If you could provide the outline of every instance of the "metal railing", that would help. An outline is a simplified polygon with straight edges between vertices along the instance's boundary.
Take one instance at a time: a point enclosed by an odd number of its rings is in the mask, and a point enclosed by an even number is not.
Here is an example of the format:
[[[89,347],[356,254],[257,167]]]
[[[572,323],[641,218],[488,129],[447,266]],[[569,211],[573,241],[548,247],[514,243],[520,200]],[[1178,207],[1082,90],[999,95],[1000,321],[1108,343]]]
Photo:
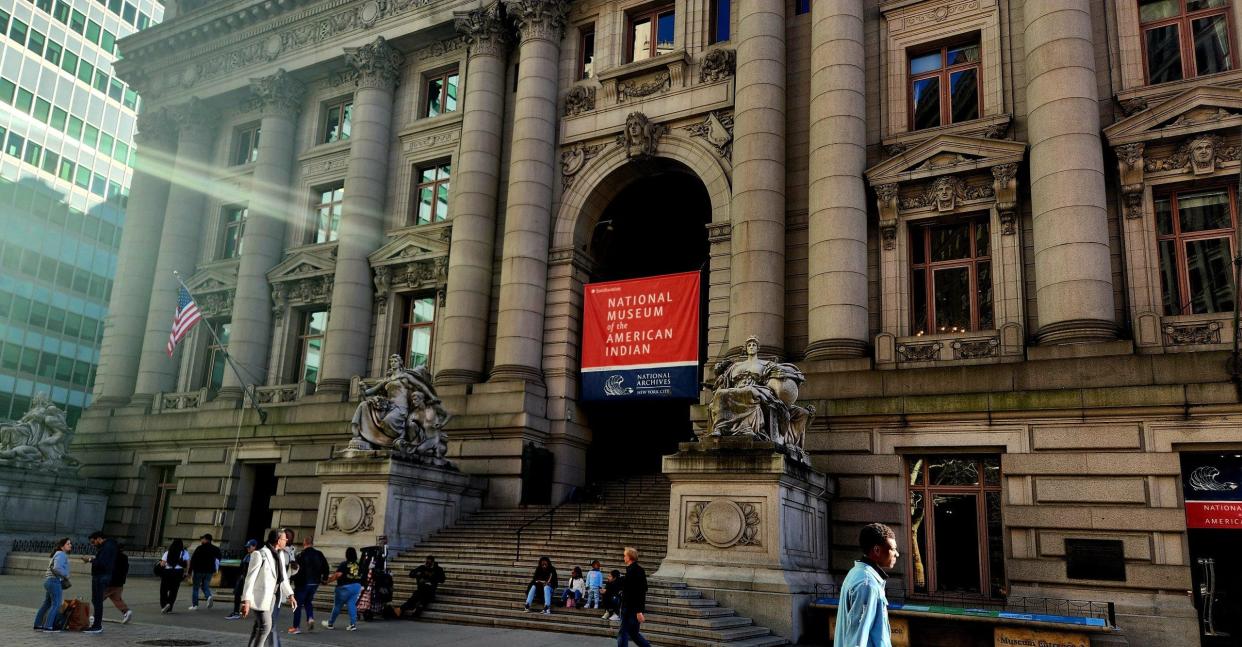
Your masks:
[[[55,549],[56,539],[21,539],[12,541],[11,552],[16,553],[31,553],[49,555]],[[125,546],[124,551],[130,558],[144,558],[159,559],[166,550],[166,546],[132,548]],[[96,555],[97,549],[84,537],[71,537],[74,555],[81,556]],[[245,553],[245,549],[221,549],[221,560],[240,559]],[[185,546],[186,550],[192,553],[198,544],[192,543]]]
[[[913,594],[894,592],[888,602],[905,605],[913,604],[1026,614],[1035,614],[1081,618],[1101,619],[1110,627],[1116,627],[1115,606],[1113,602],[1065,599],[1042,597],[1010,596],[1002,598],[991,598],[975,595],[955,593]],[[817,596],[830,597],[839,597],[839,587],[834,584],[821,584],[816,587]]]
[[[581,521],[582,505],[581,497],[573,497],[576,490],[571,490],[570,494],[565,500],[526,522],[515,531],[516,546],[514,562],[521,562],[522,533],[529,527],[545,517],[548,519],[548,541],[552,541],[556,512],[561,508],[572,503],[577,506],[577,521]]]

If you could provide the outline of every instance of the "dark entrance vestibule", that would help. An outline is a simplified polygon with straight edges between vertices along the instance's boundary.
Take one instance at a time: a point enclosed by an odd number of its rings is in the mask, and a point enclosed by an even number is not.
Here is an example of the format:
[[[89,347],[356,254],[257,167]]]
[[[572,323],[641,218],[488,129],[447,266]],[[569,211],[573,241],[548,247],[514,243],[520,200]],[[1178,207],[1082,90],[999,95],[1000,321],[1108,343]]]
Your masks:
[[[1199,620],[1199,631],[1203,647],[1222,647],[1242,644],[1242,552],[1238,551],[1242,543],[1242,451],[1215,453],[1181,453],[1183,494],[1185,498],[1188,542],[1192,580],[1192,593]]]
[[[694,271],[701,272],[699,358],[702,363],[706,353],[706,300],[708,289],[707,265],[709,250],[706,226],[711,220],[711,202],[702,181],[685,166],[666,160],[645,160],[641,174],[621,190],[605,210],[592,232],[589,253],[596,263],[592,283]],[[692,439],[689,400],[664,400],[620,403],[583,403],[592,433],[592,444],[588,456],[588,480],[597,482],[634,475],[659,473],[661,456],[675,452],[678,443]]]

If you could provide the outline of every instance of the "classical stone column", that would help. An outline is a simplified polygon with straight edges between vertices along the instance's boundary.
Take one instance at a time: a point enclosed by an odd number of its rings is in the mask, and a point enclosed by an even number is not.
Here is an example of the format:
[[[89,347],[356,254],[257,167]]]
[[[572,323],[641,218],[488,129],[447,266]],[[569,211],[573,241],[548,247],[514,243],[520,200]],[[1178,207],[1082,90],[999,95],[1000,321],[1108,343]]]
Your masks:
[[[763,352],[783,356],[785,287],[785,114],[786,72],[785,17],[787,3],[768,0],[742,0],[737,3],[737,59],[733,158],[732,247],[729,334],[730,352],[740,351],[749,335],[757,335],[764,345]]]
[[[217,110],[196,97],[170,110],[179,129],[176,158],[172,166],[170,186],[153,279],[150,284],[150,297],[134,399],[135,403],[147,404],[154,393],[176,390],[177,362],[167,356],[166,348],[177,304],[178,284],[172,273],[177,270],[185,281],[194,271],[201,248],[200,238],[206,198],[203,188],[214,141]]]
[[[131,186],[120,248],[117,253],[117,270],[105,325],[94,391],[94,405],[115,406],[127,404],[133,395],[139,364],[161,234],[169,191],[169,179],[163,171],[173,157],[177,139],[176,126],[166,109],[142,111],[138,118],[138,160]]]
[[[510,157],[510,169],[506,207],[495,367],[491,373],[491,380],[518,380],[543,381],[541,371],[550,221],[555,174],[557,86],[559,63],[559,47],[567,6],[565,0],[507,0],[508,14],[516,19],[521,36],[518,67],[519,74]]]
[[[1089,0],[1027,0],[1025,7],[1028,124],[1032,196],[1036,294],[1040,327],[1037,336],[1041,343],[1073,343],[1115,338],[1114,305],[1107,220],[1105,181],[1101,146],[1091,11]]]
[[[494,247],[505,91],[505,26],[499,14],[499,4],[489,8],[455,14],[457,29],[469,42],[460,147],[454,171],[449,213],[453,217],[446,301],[438,338],[436,382],[440,384],[474,383],[482,380],[493,271]]]
[[[346,60],[356,73],[356,90],[353,103],[350,154],[346,170],[345,191],[333,289],[324,349],[323,375],[318,386],[321,392],[346,392],[353,376],[366,374],[368,347],[372,325],[373,290],[368,255],[380,247],[384,239],[384,204],[387,188],[389,150],[392,136],[393,93],[405,57],[380,36],[368,46],[346,49]]]
[[[251,91],[263,103],[259,146],[251,183],[251,196],[243,234],[237,284],[233,305],[228,351],[246,383],[240,383],[233,371],[226,371],[219,396],[238,398],[249,384],[264,384],[272,335],[270,289],[266,273],[281,260],[285,239],[285,222],[299,207],[299,202],[290,194],[297,120],[302,107],[305,91],[304,85],[281,69],[271,76],[251,80]]]
[[[863,175],[866,165],[865,66],[863,0],[837,0],[812,3],[812,33],[808,271],[808,359],[854,358],[866,353],[868,330],[867,237],[867,197]]]

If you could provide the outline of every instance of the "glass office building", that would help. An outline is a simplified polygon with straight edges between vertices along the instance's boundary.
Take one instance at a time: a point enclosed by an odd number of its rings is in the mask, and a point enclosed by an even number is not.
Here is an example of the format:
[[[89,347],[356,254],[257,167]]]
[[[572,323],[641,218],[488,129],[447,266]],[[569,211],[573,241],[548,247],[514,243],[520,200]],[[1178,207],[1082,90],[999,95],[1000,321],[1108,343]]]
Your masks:
[[[20,418],[35,393],[45,392],[75,420],[89,402],[124,219],[124,210],[135,159],[134,139],[139,98],[135,91],[113,75],[112,64],[117,58],[116,40],[161,21],[164,9],[156,0],[0,0],[0,399],[0,419]]]

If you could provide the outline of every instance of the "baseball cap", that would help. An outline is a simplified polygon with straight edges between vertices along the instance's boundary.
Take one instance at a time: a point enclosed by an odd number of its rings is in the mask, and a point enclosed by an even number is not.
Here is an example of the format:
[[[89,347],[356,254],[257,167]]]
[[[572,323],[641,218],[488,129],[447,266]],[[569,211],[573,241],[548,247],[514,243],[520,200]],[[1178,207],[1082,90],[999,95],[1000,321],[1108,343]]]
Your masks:
[[[254,539],[250,539],[245,543],[245,547],[256,547],[259,545],[258,541]]]

